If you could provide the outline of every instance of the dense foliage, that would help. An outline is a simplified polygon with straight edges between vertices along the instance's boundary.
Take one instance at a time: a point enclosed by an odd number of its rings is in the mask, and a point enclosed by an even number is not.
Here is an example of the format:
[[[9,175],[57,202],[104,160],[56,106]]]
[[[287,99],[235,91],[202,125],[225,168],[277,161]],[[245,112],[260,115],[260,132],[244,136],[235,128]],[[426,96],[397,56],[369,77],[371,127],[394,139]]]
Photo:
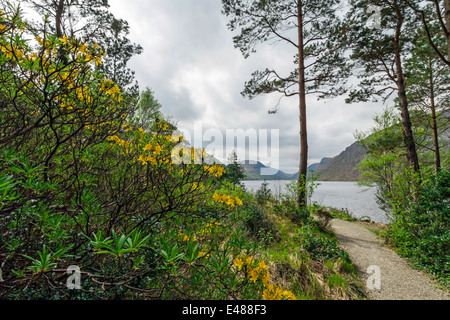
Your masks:
[[[127,40],[128,24],[108,14],[104,1],[95,1],[96,6],[89,8],[89,1],[73,2],[69,6],[77,6],[79,18],[91,21],[97,13],[102,39],[97,39],[92,29],[96,24],[88,24],[79,35],[74,32],[70,12],[50,6],[53,2],[42,0],[49,8],[30,0],[49,13],[39,24],[31,25],[24,20],[21,10],[2,1],[0,15],[0,299],[356,299],[362,297],[357,272],[327,227],[329,214],[306,206],[298,206],[298,194],[309,195],[315,185],[314,181],[293,182],[281,199],[274,199],[265,183],[254,195],[239,184],[244,175],[235,153],[226,166],[203,161],[209,156],[202,150],[192,148],[178,132],[176,126],[161,113],[161,106],[150,89],[143,90],[138,101],[137,84],[127,63],[131,56],[141,52],[141,48]],[[389,111],[375,120],[379,126],[368,136],[361,135],[361,142],[368,148],[368,156],[360,165],[365,182],[378,185],[378,199],[391,216],[392,223],[386,237],[400,252],[448,283],[449,275],[449,191],[448,150],[439,139],[426,139],[438,128],[446,128],[446,73],[442,73],[433,83],[438,97],[431,128],[420,121],[430,116],[426,111],[415,110],[411,125],[417,145],[421,171],[412,170],[405,156],[405,140],[400,121]],[[417,50],[408,65],[408,71],[418,77],[409,77],[404,89],[415,88],[416,102],[428,97],[419,89],[431,75],[423,69],[422,52]],[[267,88],[274,84],[266,78],[262,83]],[[78,271],[80,283],[70,277]],[[287,1],[280,5],[291,14]],[[427,42],[419,34],[415,43]],[[246,30],[245,35],[251,37],[256,30]],[[335,17],[333,11],[319,7]],[[67,27],[63,22],[66,18],[71,22]],[[322,28],[322,20],[314,28]]]
[[[392,103],[393,107],[388,107],[383,114],[375,116],[375,127],[369,132],[356,135],[361,144],[367,148],[367,156],[359,165],[363,184],[376,185],[378,203],[387,213],[390,219],[390,225],[385,235],[387,240],[403,256],[409,258],[418,266],[429,272],[447,286],[450,282],[449,267],[450,247],[448,241],[449,222],[448,218],[449,148],[449,66],[443,54],[450,43],[444,21],[449,22],[447,2],[426,3],[419,1],[377,1],[377,27],[368,25],[367,19],[372,19],[364,11],[369,1],[352,1],[351,13],[357,11],[361,25],[350,33],[356,36],[357,41],[351,58],[365,68],[359,90],[352,90],[349,100],[365,101],[369,97],[382,96],[386,102],[393,92],[398,93]]]
[[[443,284],[449,285],[449,271],[450,244],[448,240],[450,227],[449,214],[449,156],[448,141],[442,135],[440,144],[443,149],[439,152],[443,155],[441,165],[436,173],[433,143],[429,137],[432,135],[426,121],[423,121],[425,114],[419,112],[413,120],[413,126],[418,143],[422,175],[416,173],[406,164],[402,142],[401,128],[398,117],[393,108],[387,108],[384,113],[375,117],[376,127],[369,133],[357,135],[362,144],[367,150],[367,155],[358,166],[361,171],[361,184],[368,185],[375,185],[377,189],[377,201],[381,208],[385,210],[390,220],[389,229],[385,232],[386,240],[404,256],[411,259],[419,267],[423,268],[438,278]],[[443,116],[440,122],[448,120]]]
[[[387,235],[388,239],[399,251],[403,255],[411,259],[414,264],[428,271],[435,276],[441,279],[445,285],[450,286],[450,208],[449,204],[450,194],[450,171],[447,169],[440,172],[435,176],[431,176],[425,180],[422,186],[419,198],[412,204],[410,209],[397,216],[397,220],[389,230]]]
[[[237,183],[242,174],[242,168],[234,161],[228,166],[203,163],[204,151],[188,147],[173,125],[159,112],[160,106],[149,89],[143,92],[135,115],[133,94],[104,75],[99,67],[105,60],[105,54],[101,47],[74,37],[57,37],[48,28],[39,29],[30,27],[23,19],[20,10],[8,5],[0,13],[0,248],[0,299],[266,299],[325,298],[330,296],[359,297],[352,286],[342,290],[342,283],[355,283],[354,274],[346,272],[339,285],[315,281],[315,273],[305,268],[316,258],[320,265],[329,260],[327,272],[335,278],[340,271],[332,264],[338,260],[348,264],[348,258],[333,254],[309,255],[302,246],[297,251],[302,254],[301,265],[303,270],[296,281],[283,282],[278,262],[265,255],[264,248],[293,245],[282,241],[280,226],[269,208],[273,199],[267,197],[264,204]],[[302,224],[314,233],[314,223],[305,219]],[[315,253],[322,244],[316,241],[314,247]],[[298,268],[286,262],[283,267]],[[78,272],[80,283],[73,276]],[[288,213],[280,212],[277,219]]]
[[[185,284],[174,281],[195,270],[205,257],[218,250],[219,256],[208,261],[231,271],[226,251],[214,246],[223,245],[219,236],[216,242],[209,238],[220,216],[233,212],[232,208],[241,204],[238,196],[215,192],[216,180],[224,173],[221,166],[211,165],[173,164],[173,150],[181,137],[173,137],[168,123],[159,121],[150,132],[134,126],[127,118],[129,99],[119,86],[96,71],[95,65],[102,63],[103,54],[97,45],[88,45],[74,38],[57,38],[50,34],[37,35],[21,19],[20,12],[9,8],[9,12],[1,12],[1,120],[1,213],[2,296],[22,298],[56,298],[76,294],[65,290],[66,268],[74,264],[82,270],[83,280],[80,298],[156,297],[193,296],[190,292],[176,293]],[[233,246],[229,253],[239,254],[247,247]],[[65,56],[61,59],[60,48],[64,48]],[[215,286],[208,284],[208,291]],[[225,295],[234,295],[226,290]]]

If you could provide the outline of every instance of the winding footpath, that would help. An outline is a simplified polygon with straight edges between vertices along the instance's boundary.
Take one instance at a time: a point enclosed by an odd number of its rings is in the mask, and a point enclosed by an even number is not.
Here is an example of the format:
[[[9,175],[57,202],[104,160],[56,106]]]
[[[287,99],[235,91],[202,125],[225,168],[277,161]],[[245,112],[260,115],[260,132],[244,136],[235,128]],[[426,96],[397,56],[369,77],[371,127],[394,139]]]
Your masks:
[[[382,244],[381,240],[373,233],[363,226],[355,223],[334,219],[331,224],[332,229],[339,240],[343,249],[347,251],[353,263],[357,266],[366,287],[368,299],[373,300],[450,300],[450,294],[438,289],[434,283],[423,273],[417,270],[411,269],[406,261],[393,251]]]

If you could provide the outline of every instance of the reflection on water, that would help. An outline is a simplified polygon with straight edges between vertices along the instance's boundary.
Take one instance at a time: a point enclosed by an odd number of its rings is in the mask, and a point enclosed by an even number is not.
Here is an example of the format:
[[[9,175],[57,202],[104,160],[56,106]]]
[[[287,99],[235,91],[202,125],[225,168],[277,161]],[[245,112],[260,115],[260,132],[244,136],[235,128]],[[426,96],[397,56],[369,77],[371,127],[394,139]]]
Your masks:
[[[375,188],[360,187],[354,182],[319,181],[320,185],[315,190],[310,200],[320,205],[333,207],[339,209],[347,209],[349,213],[358,218],[364,216],[368,216],[372,221],[376,222],[389,223],[384,211],[379,208],[375,199]],[[274,195],[277,196],[282,193],[286,193],[286,184],[291,181],[286,180],[269,180],[267,182]],[[255,191],[260,187],[263,181],[259,180],[243,182],[247,189]]]

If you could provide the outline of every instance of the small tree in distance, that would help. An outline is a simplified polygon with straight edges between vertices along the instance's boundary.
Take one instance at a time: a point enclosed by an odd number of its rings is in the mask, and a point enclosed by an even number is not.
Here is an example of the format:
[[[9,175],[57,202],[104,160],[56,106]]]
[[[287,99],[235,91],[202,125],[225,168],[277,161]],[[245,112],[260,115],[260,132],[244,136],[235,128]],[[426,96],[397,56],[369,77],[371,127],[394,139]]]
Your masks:
[[[233,184],[237,186],[241,186],[241,182],[245,177],[245,172],[243,166],[239,163],[236,151],[234,149],[228,158],[228,163],[226,167],[226,171],[224,175],[223,174],[223,179],[228,181]]]
[[[265,205],[272,197],[272,193],[269,187],[269,183],[265,180],[264,181],[261,185],[261,187],[257,190],[255,194],[257,201],[260,205]]]
[[[139,126],[146,130],[150,130],[154,123],[159,120],[163,120],[163,115],[160,110],[162,107],[158,100],[155,98],[154,93],[151,89],[147,87],[140,95],[140,99],[138,103],[134,118],[138,122]]]

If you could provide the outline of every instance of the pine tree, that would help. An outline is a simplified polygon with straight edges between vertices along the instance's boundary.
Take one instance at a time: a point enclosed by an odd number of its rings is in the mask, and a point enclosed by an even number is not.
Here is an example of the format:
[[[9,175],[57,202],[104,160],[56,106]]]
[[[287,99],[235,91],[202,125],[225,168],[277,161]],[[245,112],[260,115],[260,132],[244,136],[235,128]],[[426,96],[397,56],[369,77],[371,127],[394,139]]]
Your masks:
[[[348,44],[351,51],[351,58],[355,63],[358,76],[361,80],[358,89],[351,90],[347,102],[362,101],[367,101],[372,98],[376,100],[381,97],[386,100],[396,92],[401,116],[401,120],[404,138],[404,143],[408,165],[413,168],[414,172],[419,173],[420,169],[415,140],[413,133],[406,90],[406,79],[404,71],[404,61],[408,55],[412,39],[412,32],[418,27],[413,10],[408,6],[407,2],[398,0],[386,0],[376,1],[377,9],[380,20],[376,28],[369,24],[372,15],[366,11],[373,3],[369,0],[354,0],[350,2],[351,8],[347,15],[347,32],[343,38]]]
[[[236,151],[233,151],[228,158],[228,163],[225,170],[225,174],[221,177],[226,180],[237,186],[241,186],[241,181],[245,178],[245,174],[243,166],[239,163]]]
[[[140,45],[132,43],[128,38],[129,32],[129,27],[128,22],[122,19],[117,19],[109,10],[109,5],[107,0],[23,0],[27,3],[42,17],[46,17],[45,21],[39,21],[34,23],[33,28],[40,30],[45,29],[59,38],[67,37],[80,39],[87,44],[98,44],[106,54],[103,64],[97,66],[100,72],[104,73],[105,77],[116,83],[124,90],[125,90],[130,98],[130,103],[139,97],[139,87],[137,82],[134,77],[135,73],[126,66],[133,55],[141,54],[143,49]],[[61,58],[64,59],[64,51],[62,48],[61,53]]]
[[[450,76],[450,70],[444,62],[439,57],[429,42],[427,37],[426,30],[419,28],[413,42],[414,47],[411,51],[411,57],[406,61],[405,66],[408,75],[407,82],[408,89],[407,96],[413,108],[425,112],[425,116],[422,125],[426,126],[427,122],[431,128],[433,144],[433,150],[435,157],[435,171],[438,172],[441,167],[441,160],[439,140],[439,133],[440,129],[439,120],[444,111],[450,107],[450,94],[449,90]],[[437,36],[433,41],[441,50],[445,45],[445,38],[441,36]],[[443,119],[443,130],[445,131],[448,127],[448,119]],[[436,25],[434,29],[438,29]]]
[[[251,80],[246,83],[242,94],[250,99],[261,94],[278,93],[285,97],[297,96],[299,105],[300,135],[300,161],[299,165],[298,194],[297,200],[299,207],[305,207],[307,203],[307,197],[305,185],[307,172],[308,152],[307,121],[306,116],[306,94],[315,94],[319,98],[324,98],[343,93],[345,89],[342,84],[348,72],[345,62],[345,57],[341,53],[338,40],[339,36],[340,24],[336,12],[339,0],[281,0],[277,1],[263,0],[222,0],[224,14],[230,18],[228,26],[232,31],[240,30],[240,33],[233,38],[235,46],[240,49],[244,57],[248,57],[252,53],[256,51],[256,46],[260,43],[274,43],[283,42],[292,48],[294,65],[291,73],[287,75],[282,75],[275,70],[268,69],[254,72]]]

